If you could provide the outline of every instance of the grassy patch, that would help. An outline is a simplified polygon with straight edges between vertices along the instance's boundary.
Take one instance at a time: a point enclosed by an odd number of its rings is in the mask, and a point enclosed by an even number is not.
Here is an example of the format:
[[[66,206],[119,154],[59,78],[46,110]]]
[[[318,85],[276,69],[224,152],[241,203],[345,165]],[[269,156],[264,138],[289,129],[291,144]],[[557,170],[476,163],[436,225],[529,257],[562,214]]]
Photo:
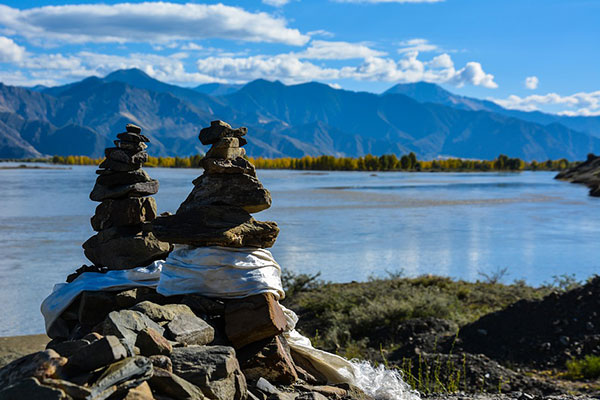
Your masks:
[[[600,356],[591,355],[587,355],[582,359],[575,359],[571,360],[566,363],[567,372],[566,376],[570,379],[574,380],[587,379],[593,379],[600,378]]]

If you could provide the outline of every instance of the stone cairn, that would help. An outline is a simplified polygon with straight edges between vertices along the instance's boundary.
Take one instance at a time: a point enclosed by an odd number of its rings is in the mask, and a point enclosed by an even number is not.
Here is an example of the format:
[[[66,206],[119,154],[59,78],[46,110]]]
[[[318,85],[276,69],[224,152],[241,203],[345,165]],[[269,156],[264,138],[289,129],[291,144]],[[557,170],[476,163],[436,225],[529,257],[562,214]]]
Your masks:
[[[0,399],[87,399],[164,400],[369,399],[360,389],[347,384],[327,385],[327,380],[308,358],[290,348],[283,334],[287,324],[282,308],[272,294],[262,294],[234,300],[208,298],[195,294],[164,297],[151,288],[135,288],[121,291],[83,292],[61,316],[68,329],[50,330],[52,340],[45,351],[25,356],[0,369]],[[271,196],[256,177],[255,167],[244,158],[246,128],[233,129],[223,121],[213,121],[210,127],[201,130],[199,137],[202,143],[213,145],[201,162],[205,172],[195,180],[193,190],[174,215],[161,216],[152,221],[152,229],[143,226],[157,214],[153,199],[144,196],[156,193],[158,185],[139,168],[146,156],[142,154],[147,140],[136,127],[128,126],[116,148],[109,149],[91,198],[101,202],[91,223],[100,233],[86,242],[86,255],[96,263],[111,268],[131,267],[151,260],[168,249],[158,244],[164,242],[196,246],[255,247],[264,248],[273,246],[279,230],[275,222],[258,222],[249,214],[269,208]],[[132,258],[120,250],[128,246],[140,255]]]
[[[106,159],[99,165],[97,181],[90,195],[91,200],[101,202],[91,220],[92,228],[98,233],[86,241],[83,245],[85,255],[96,267],[109,269],[128,269],[147,265],[156,259],[165,259],[170,249],[170,245],[156,239],[151,230],[150,222],[156,217],[157,209],[154,197],[145,197],[158,193],[159,182],[151,178],[141,167],[148,160],[147,147],[148,138],[141,134],[141,128],[128,123],[125,132],[118,134],[118,140],[114,141],[116,147],[105,148]]]

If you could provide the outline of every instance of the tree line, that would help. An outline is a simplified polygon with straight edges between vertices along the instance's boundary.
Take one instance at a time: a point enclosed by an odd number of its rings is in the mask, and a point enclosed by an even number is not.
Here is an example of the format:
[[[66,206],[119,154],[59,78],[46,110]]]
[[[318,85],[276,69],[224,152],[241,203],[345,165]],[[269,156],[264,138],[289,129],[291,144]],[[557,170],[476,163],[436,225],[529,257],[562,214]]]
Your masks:
[[[380,156],[368,155],[360,157],[306,156],[299,158],[268,158],[260,157],[247,159],[259,169],[325,170],[332,171],[425,171],[429,172],[444,171],[494,171],[549,170],[553,171],[562,170],[575,166],[579,162],[571,162],[566,159],[550,160],[540,162],[536,161],[527,162],[517,158],[511,158],[502,154],[493,160],[481,160],[454,158],[427,160],[418,160],[414,152],[399,157],[393,154],[389,154]],[[187,157],[150,157],[144,165],[148,167],[183,168],[198,168],[203,155],[194,155]],[[56,164],[73,165],[99,165],[104,158],[92,158],[85,156],[55,156],[44,161]]]

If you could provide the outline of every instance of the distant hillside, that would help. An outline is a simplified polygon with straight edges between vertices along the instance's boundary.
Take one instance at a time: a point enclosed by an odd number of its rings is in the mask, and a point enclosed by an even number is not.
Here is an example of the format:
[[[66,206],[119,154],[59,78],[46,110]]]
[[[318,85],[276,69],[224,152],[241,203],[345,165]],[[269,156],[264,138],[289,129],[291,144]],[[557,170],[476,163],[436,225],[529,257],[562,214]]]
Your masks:
[[[256,80],[243,86],[215,84],[204,85],[191,89],[163,83],[136,69],[115,71],[104,78],[92,77],[60,87],[29,89],[0,85],[0,158],[79,154],[98,157],[129,121],[140,125],[151,139],[150,154],[157,156],[193,155],[205,150],[197,139],[198,130],[215,119],[223,119],[237,126],[244,125],[250,129],[247,153],[256,157],[298,157],[309,155],[361,156],[369,153],[379,155],[387,153],[404,154],[413,151],[421,158],[433,158],[439,155],[461,157],[491,159],[502,153],[528,160],[553,158],[584,159],[588,153],[600,151],[600,140],[585,132],[594,132],[596,119],[577,118],[568,121],[582,131],[567,127],[563,122],[564,117],[538,113],[548,120],[540,124],[520,117],[491,102],[454,95],[438,86],[424,83],[395,86],[382,95],[333,89],[328,85],[313,83],[287,86],[279,82]]]

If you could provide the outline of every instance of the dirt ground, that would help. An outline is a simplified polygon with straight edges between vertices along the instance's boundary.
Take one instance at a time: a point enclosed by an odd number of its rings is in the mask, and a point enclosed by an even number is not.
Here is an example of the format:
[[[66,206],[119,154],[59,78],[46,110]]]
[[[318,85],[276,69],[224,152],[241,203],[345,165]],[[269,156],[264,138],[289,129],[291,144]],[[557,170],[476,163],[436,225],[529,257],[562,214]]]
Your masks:
[[[44,334],[40,334],[38,335],[32,335],[8,337],[0,337],[0,367],[4,366],[12,361],[25,355],[39,351],[44,350],[46,345],[51,340]]]

